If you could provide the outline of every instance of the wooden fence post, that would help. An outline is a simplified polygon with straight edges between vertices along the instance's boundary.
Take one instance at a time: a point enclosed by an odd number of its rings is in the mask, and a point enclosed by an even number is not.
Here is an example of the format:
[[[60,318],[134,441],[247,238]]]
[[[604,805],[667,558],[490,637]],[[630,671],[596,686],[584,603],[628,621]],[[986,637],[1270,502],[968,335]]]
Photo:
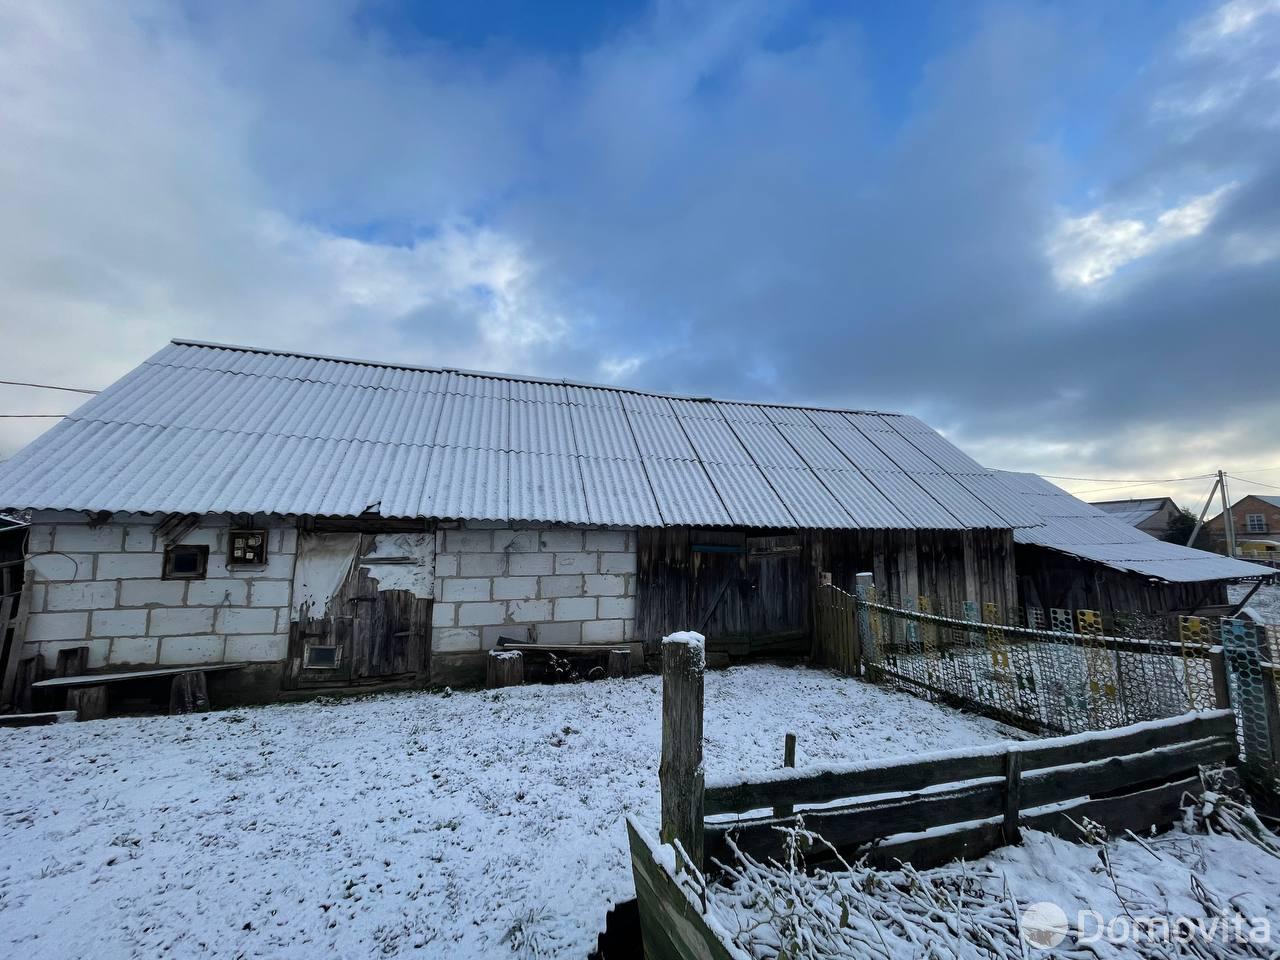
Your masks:
[[[794,769],[796,764],[796,748],[797,738],[795,733],[786,733],[784,741],[784,768]],[[793,816],[795,808],[790,804],[780,804],[773,809],[774,816],[780,818]]]
[[[705,659],[704,638],[697,633],[676,633],[664,639],[662,645],[663,675],[663,713],[660,776],[661,802],[661,842],[668,843],[678,841],[696,869],[703,870],[704,829],[703,716]],[[682,859],[677,855],[677,871],[685,868]]]

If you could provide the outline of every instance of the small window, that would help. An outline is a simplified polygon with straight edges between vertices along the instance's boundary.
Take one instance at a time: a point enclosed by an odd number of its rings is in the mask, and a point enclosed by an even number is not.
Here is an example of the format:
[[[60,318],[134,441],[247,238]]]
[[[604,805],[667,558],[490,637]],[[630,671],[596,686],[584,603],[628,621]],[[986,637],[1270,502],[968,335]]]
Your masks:
[[[229,536],[227,563],[231,565],[264,565],[267,561],[267,534],[265,530],[231,530]]]
[[[165,548],[163,567],[163,578],[173,580],[190,580],[206,578],[209,548],[205,545],[172,545]]]
[[[305,667],[316,669],[337,669],[339,660],[339,648],[335,646],[307,645],[305,649]]]
[[[1268,529],[1264,514],[1248,514],[1246,518],[1247,531],[1251,533],[1267,533]]]

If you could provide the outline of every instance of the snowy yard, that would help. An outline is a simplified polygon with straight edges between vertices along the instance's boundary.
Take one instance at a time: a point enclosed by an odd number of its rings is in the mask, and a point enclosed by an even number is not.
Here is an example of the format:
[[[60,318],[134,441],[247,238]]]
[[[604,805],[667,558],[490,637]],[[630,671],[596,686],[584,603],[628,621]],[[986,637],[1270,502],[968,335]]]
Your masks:
[[[660,680],[642,679],[452,694],[416,693],[168,718],[123,719],[0,732],[0,941],[24,960],[75,957],[289,957],[399,955],[501,957],[521,943],[537,945],[543,955],[582,958],[593,948],[608,905],[633,896],[622,815],[629,812],[657,821]],[[883,757],[1002,739],[997,725],[826,672],[761,665],[708,674],[706,692],[706,759],[709,776],[779,766],[785,732],[797,732],[799,765]]]

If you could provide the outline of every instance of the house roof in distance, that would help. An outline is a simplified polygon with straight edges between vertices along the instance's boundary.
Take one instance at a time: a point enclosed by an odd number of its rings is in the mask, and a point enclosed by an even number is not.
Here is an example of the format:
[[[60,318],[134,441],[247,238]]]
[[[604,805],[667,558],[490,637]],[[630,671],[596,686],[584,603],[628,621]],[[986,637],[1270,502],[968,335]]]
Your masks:
[[[1098,563],[1117,570],[1138,574],[1173,583],[1274,577],[1276,572],[1271,568],[1159,540],[1090,504],[1076,498],[1040,477],[1029,473],[1001,472],[1002,476],[1042,520],[1042,526],[1014,530],[1015,543],[1039,546]]]
[[[1092,502],[1092,506],[1122,522],[1135,527],[1149,519],[1169,505],[1177,506],[1169,497]]]
[[[999,479],[914,416],[718,401],[555,380],[323,357],[286,352],[175,340],[0,466],[0,505],[40,509],[454,518],[648,526],[681,525],[805,528],[1000,529],[1040,522]]]

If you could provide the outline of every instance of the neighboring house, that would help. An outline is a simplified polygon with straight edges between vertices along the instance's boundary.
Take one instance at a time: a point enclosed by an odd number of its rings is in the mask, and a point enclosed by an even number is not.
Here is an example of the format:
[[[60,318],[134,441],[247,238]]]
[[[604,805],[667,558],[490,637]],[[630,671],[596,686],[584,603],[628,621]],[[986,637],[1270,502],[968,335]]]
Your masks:
[[[884,595],[1015,604],[1014,530],[1042,522],[1005,483],[914,417],[664,396],[610,387],[175,341],[0,466],[0,505],[33,510],[29,550],[30,614],[22,653],[52,666],[60,649],[88,645],[90,671],[234,662],[238,700],[271,700],[284,690],[478,682],[486,652],[503,639],[552,644],[634,644],[652,653],[663,634],[697,628],[720,655],[808,651],[813,587],[824,573],[851,590],[857,572],[871,570]]]
[[[1249,495],[1238,500],[1232,507],[1235,538],[1238,547],[1245,541],[1255,541],[1280,540],[1280,496]],[[1196,540],[1197,546],[1224,554],[1227,552],[1224,514],[1221,513],[1205,522]]]
[[[1080,500],[1034,474],[1007,473],[1002,475],[1018,488],[1030,508],[1044,524],[1014,531],[1020,597],[1024,605],[1047,611],[1052,608],[1099,610],[1110,618],[1124,612],[1188,613],[1227,602],[1226,584],[1243,580],[1271,579],[1276,573],[1270,568],[1155,539],[1116,516]]]
[[[1181,508],[1169,497],[1093,502],[1092,506],[1123,523],[1136,528],[1158,539],[1164,539],[1183,514]]]

